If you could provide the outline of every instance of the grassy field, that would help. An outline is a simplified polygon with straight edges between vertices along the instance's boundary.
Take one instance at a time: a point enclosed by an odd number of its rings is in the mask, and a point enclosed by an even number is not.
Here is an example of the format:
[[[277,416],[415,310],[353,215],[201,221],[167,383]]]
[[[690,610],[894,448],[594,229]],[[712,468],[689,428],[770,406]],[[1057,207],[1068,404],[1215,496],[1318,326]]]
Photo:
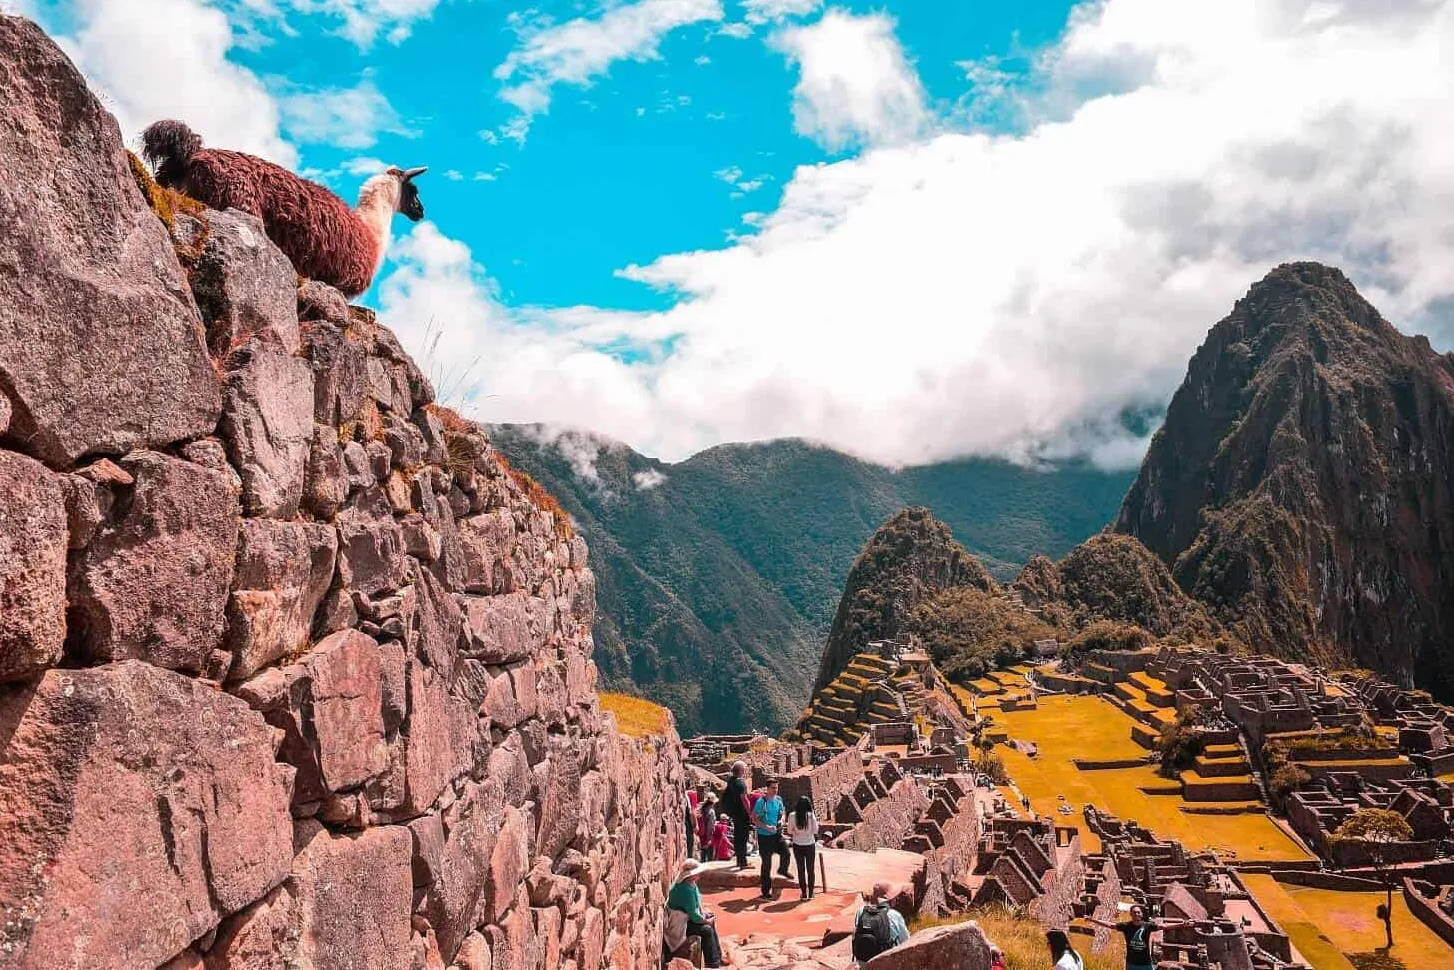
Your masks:
[[[1360,970],[1375,967],[1379,970],[1454,970],[1454,951],[1411,913],[1398,892],[1394,892],[1393,923],[1395,946],[1385,954],[1381,949],[1385,940],[1383,924],[1375,917],[1375,908],[1385,898],[1383,893],[1333,891],[1278,884],[1269,876],[1247,874],[1242,877],[1267,913],[1282,926],[1307,961],[1317,970]]]
[[[1080,809],[1088,803],[1154,830],[1160,837],[1177,839],[1193,850],[1216,849],[1228,858],[1253,861],[1306,859],[1310,856],[1265,814],[1206,815],[1181,812],[1186,802],[1177,794],[1146,794],[1139,790],[1143,786],[1168,786],[1151,766],[1081,772],[1072,759],[1118,760],[1144,756],[1147,752],[1129,738],[1133,719],[1106,701],[1089,695],[1042,697],[1038,709],[996,713],[996,723],[1007,727],[1012,738],[1035,742],[1039,751],[1035,760],[1009,748],[999,748],[1011,776],[1037,812],[1081,825],[1086,850],[1098,851],[1098,841],[1084,828]],[[1076,810],[1073,815],[1061,815],[1057,810],[1060,794]]]
[[[666,709],[652,702],[639,697],[618,693],[600,693],[600,709],[615,715],[617,727],[621,734],[638,739],[650,736],[665,735],[668,723],[668,713]]]

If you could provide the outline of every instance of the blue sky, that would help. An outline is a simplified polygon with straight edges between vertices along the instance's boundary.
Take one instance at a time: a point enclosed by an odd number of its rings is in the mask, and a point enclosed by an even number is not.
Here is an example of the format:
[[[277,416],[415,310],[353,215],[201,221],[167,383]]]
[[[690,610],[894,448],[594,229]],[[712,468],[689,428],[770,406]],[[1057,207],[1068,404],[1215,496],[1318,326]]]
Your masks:
[[[445,232],[468,243],[509,302],[541,306],[598,305],[639,309],[668,306],[670,297],[613,275],[622,266],[648,263],[663,253],[715,247],[743,229],[742,216],[770,208],[795,168],[843,156],[796,132],[787,93],[796,81],[791,63],[764,41],[775,30],[806,17],[754,25],[753,35],[738,38],[722,28],[744,22],[745,8],[727,2],[722,19],[702,20],[663,35],[652,59],[620,59],[587,85],[557,84],[548,112],[534,117],[523,143],[500,133],[522,114],[498,95],[505,85],[490,75],[520,44],[519,10],[501,2],[443,2],[395,45],[384,40],[362,49],[347,38],[327,33],[338,21],[293,16],[286,21],[298,36],[270,29],[266,44],[232,55],[258,75],[310,89],[371,84],[386,98],[406,135],[382,130],[365,154],[396,164],[429,164],[432,172],[425,191],[431,217]],[[1070,2],[933,2],[896,4],[841,4],[838,8],[861,14],[889,11],[930,100],[952,105],[969,91],[961,61],[1015,53],[1049,44],[1063,30]],[[564,23],[602,9],[577,2],[546,2],[529,9],[528,23]],[[303,166],[327,172],[364,151],[309,143],[300,147]],[[329,177],[340,191],[351,194],[360,178],[343,173]]]
[[[364,302],[376,307],[464,410],[479,418],[591,428],[669,460],[724,441],[800,435],[893,465],[985,453],[1030,462],[1084,455],[1109,466],[1137,462],[1147,430],[1122,418],[1163,408],[1206,330],[1276,262],[1312,258],[1339,265],[1392,321],[1448,350],[1454,336],[1454,149],[1443,135],[1454,94],[1454,0],[1098,0],[1094,2],[734,0],[603,0],[536,4],[470,0],[0,0],[40,19],[72,55],[130,137],[158,116],[182,117],[215,145],[257,152],[327,182],[348,199],[381,163],[431,166],[421,186],[428,217],[416,227],[397,219],[388,265]]]

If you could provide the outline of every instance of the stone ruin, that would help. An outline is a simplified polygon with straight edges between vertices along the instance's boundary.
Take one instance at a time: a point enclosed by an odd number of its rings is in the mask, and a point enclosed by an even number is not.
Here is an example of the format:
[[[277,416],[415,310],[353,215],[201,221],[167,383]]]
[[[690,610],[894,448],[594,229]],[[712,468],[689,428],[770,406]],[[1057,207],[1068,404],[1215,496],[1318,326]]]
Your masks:
[[[597,702],[591,638],[596,588],[584,544],[554,500],[500,459],[481,430],[435,405],[430,382],[376,318],[320,284],[302,284],[255,220],[236,212],[165,212],[185,263],[134,179],[117,127],[63,53],[28,20],[0,15],[6,89],[0,115],[0,479],[0,964],[15,970],[242,970],[368,967],[374,970],[591,970],[658,966],[664,894],[683,851],[681,761],[675,732],[639,741],[621,736]]]
[[[1213,855],[1189,853],[1180,842],[1159,840],[1149,831],[1088,806],[1085,815],[1088,827],[1101,841],[1101,852],[1087,857],[1087,869],[1100,869],[1099,885],[1088,887],[1086,897],[1090,913],[1104,919],[1119,919],[1114,902],[1125,896],[1146,907],[1153,914],[1190,921],[1187,925],[1163,930],[1159,969],[1191,970],[1219,965],[1225,970],[1277,970],[1304,966],[1293,961],[1289,937],[1257,902],[1234,869],[1220,863]],[[1102,947],[1110,931],[1097,929],[1095,946]]]

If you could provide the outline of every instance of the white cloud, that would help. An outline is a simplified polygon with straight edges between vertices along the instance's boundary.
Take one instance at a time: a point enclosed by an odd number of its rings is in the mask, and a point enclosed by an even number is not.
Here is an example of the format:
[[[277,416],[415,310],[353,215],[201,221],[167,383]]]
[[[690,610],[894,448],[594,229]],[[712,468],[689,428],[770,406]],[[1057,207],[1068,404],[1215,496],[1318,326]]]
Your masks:
[[[132,138],[153,121],[169,117],[182,118],[211,145],[250,152],[289,166],[297,162],[296,150],[280,136],[280,108],[257,76],[227,58],[237,39],[225,14],[199,0],[81,0],[72,8],[74,33],[59,40],[109,108],[117,117],[125,137]]]
[[[465,249],[422,227],[405,240],[405,267],[383,284],[385,313],[405,334],[431,315],[447,322],[461,358],[484,356],[489,396],[476,399],[481,417],[587,426],[670,460],[720,442],[800,435],[888,463],[913,463],[978,452],[1024,459],[1083,452],[1105,463],[1132,463],[1143,447],[1115,419],[1125,409],[1163,406],[1210,325],[1277,262],[1304,257],[1339,265],[1391,320],[1454,345],[1454,144],[1444,134],[1454,80],[1454,2],[1307,2],[1303,0],[1110,0],[1078,11],[1063,41],[1038,61],[1026,129],[1005,135],[943,131],[832,164],[801,167],[784,187],[777,211],[745,221],[756,230],[722,249],[670,255],[622,274],[678,294],[676,306],[658,313],[508,311]]]
[[[858,16],[833,8],[813,25],[785,28],[774,35],[770,42],[798,66],[801,75],[793,93],[794,130],[831,150],[904,142],[922,131],[929,120],[924,90],[894,33],[894,20],[884,13]]]
[[[441,0],[240,0],[241,8],[255,17],[284,18],[289,11],[308,16],[322,16],[338,24],[337,32],[362,49],[370,48],[382,35],[389,43],[398,44],[410,36],[414,23],[430,18]],[[113,2],[136,2],[136,0],[113,0]]]
[[[823,0],[743,0],[746,21],[753,24],[760,24],[784,19],[790,17],[800,17],[816,12],[823,4]]]
[[[464,180],[464,175],[459,171],[451,168],[443,173],[444,176],[447,180],[459,182]]]
[[[296,140],[307,143],[327,143],[345,149],[360,149],[373,147],[382,133],[413,137],[419,134],[405,126],[393,107],[370,79],[366,78],[354,87],[313,90],[294,90],[283,94],[280,100],[284,128]]]
[[[713,173],[715,177],[729,184],[735,184],[742,178],[743,172],[741,168],[734,165],[718,170]]]
[[[725,24],[718,30],[719,34],[736,39],[745,39],[751,36],[752,32],[752,25],[744,21]]]
[[[341,165],[341,170],[349,175],[367,177],[382,172],[388,168],[388,164],[377,158],[365,156],[359,156],[346,161]]]
[[[650,491],[665,483],[668,477],[657,469],[646,469],[632,474],[632,484],[639,491]]]
[[[521,43],[494,72],[495,78],[505,84],[499,96],[519,110],[525,127],[517,127],[516,140],[522,140],[531,118],[548,111],[555,85],[588,86],[596,78],[606,74],[613,63],[622,60],[646,61],[657,58],[661,39],[672,31],[692,23],[721,20],[723,13],[720,0],[641,0],[609,8],[596,18],[579,18],[563,24],[548,26],[530,25],[522,28]]]

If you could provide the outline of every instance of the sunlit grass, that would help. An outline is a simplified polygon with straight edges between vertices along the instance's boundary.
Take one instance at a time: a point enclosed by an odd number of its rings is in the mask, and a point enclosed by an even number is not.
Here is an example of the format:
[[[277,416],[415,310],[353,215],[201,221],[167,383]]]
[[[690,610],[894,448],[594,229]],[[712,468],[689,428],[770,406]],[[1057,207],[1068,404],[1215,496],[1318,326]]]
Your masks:
[[[1034,759],[1007,748],[1000,749],[1011,778],[1030,799],[1034,812],[1051,815],[1058,823],[1080,825],[1086,851],[1097,851],[1100,846],[1084,825],[1080,810],[1087,803],[1153,830],[1160,838],[1180,840],[1192,850],[1212,849],[1238,860],[1298,860],[1310,856],[1264,813],[1228,815],[1189,814],[1180,810],[1187,803],[1177,794],[1152,795],[1141,792],[1141,787],[1167,784],[1151,766],[1085,771],[1074,766],[1073,759],[1118,760],[1145,756],[1147,751],[1130,739],[1133,719],[1101,698],[1085,695],[1042,697],[1036,710],[1000,712],[995,719],[1016,739],[1034,741],[1039,751]],[[1076,810],[1071,816],[1060,813],[1061,797]]]
[[[637,739],[663,735],[667,732],[670,719],[666,709],[646,699],[621,693],[603,693],[599,695],[601,709],[615,716],[617,727],[621,734]]]
[[[1044,970],[1049,964],[1045,934],[1046,928],[1034,919],[1004,907],[993,906],[940,918],[917,919],[910,924],[911,932],[916,933],[938,926],[956,924],[971,919],[977,922],[992,943],[1005,952],[1007,970]],[[1119,937],[1114,937],[1103,953],[1092,954],[1090,937],[1071,933],[1071,944],[1084,959],[1086,970],[1124,970],[1124,947]]]

